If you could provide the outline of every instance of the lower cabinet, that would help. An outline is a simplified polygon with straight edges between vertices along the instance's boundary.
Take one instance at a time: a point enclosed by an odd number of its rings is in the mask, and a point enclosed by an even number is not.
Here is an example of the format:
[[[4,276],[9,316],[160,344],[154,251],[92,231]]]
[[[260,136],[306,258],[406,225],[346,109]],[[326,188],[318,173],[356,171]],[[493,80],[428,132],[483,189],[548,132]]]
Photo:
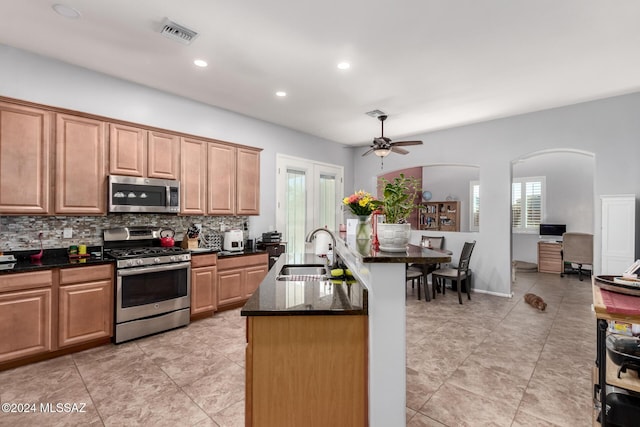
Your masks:
[[[191,274],[191,316],[200,315],[213,314],[217,308],[217,254],[205,254],[193,256],[191,262],[192,267]]]
[[[226,306],[236,306],[245,301],[252,295],[268,272],[268,253],[249,255],[219,259],[217,276],[218,280],[218,308]]]
[[[0,276],[0,362],[12,360],[48,352],[52,350],[52,296],[53,276],[51,271],[43,271]]]
[[[78,267],[60,270],[59,307],[58,344],[60,348],[78,344],[92,340],[111,336],[113,329],[113,306],[114,302],[112,265],[101,265],[89,267]]]
[[[368,425],[368,364],[367,360],[368,340],[368,316],[352,315],[324,315],[302,316],[247,316],[247,338],[245,370],[245,425],[249,427],[286,427],[304,426],[308,427],[341,426],[363,427]]]

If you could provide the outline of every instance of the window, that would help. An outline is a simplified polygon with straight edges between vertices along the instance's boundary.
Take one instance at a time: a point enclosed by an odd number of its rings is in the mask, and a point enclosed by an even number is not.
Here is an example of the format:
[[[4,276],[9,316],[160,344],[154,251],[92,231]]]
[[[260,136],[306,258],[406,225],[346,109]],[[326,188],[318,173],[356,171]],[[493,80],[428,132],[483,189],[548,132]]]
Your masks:
[[[480,181],[470,181],[470,202],[471,210],[470,208],[469,227],[470,231],[479,231],[480,213]]]
[[[539,225],[543,218],[545,199],[545,177],[529,177],[514,179],[512,183],[512,233],[537,233],[539,229]]]

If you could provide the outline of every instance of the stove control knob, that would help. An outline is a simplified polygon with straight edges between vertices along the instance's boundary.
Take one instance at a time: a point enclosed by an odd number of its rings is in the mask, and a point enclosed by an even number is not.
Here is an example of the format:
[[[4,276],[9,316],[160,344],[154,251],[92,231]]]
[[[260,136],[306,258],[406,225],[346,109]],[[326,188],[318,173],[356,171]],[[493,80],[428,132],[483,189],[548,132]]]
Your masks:
[[[138,265],[141,265],[145,262],[141,259],[138,259],[137,262]]]
[[[161,262],[160,258],[158,257],[154,258],[154,263],[156,263],[156,264]]]
[[[170,261],[174,262],[177,261],[177,257],[175,256],[171,256],[170,259]]]
[[[126,262],[127,266],[133,266],[134,260],[127,260]]]

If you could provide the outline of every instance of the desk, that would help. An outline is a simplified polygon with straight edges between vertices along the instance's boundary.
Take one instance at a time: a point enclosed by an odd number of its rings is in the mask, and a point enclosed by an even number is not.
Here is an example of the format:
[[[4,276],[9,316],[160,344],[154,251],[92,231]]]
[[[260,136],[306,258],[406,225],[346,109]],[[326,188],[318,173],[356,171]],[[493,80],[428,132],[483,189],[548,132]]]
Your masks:
[[[610,313],[607,310],[602,298],[601,289],[593,283],[596,279],[592,277],[593,305],[597,320],[597,342],[596,369],[594,373],[594,398],[599,399],[600,402],[606,401],[606,388],[603,384],[607,384],[633,391],[640,392],[640,380],[634,374],[629,371],[622,373],[620,378],[617,377],[617,366],[608,358],[606,350],[606,338],[608,326],[608,321],[620,321],[630,323],[640,323],[640,315],[633,316]],[[601,421],[600,425],[604,427],[607,423],[606,417],[601,417]],[[598,424],[594,420],[594,426]]]
[[[560,274],[563,270],[563,264],[561,252],[562,248],[562,243],[553,241],[538,241],[538,272]]]

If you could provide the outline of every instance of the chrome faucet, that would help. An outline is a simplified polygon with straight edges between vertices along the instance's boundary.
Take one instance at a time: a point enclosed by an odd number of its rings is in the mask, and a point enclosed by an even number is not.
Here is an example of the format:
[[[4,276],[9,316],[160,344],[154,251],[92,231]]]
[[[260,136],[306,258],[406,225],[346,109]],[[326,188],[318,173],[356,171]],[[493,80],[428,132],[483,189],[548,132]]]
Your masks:
[[[334,234],[329,230],[321,227],[316,229],[312,231],[306,236],[305,241],[308,242],[312,242],[314,237],[317,232],[322,231],[323,231],[329,234],[332,240],[333,246],[332,244],[333,256],[332,269],[337,268],[338,262],[337,264],[336,243],[336,239]]]

